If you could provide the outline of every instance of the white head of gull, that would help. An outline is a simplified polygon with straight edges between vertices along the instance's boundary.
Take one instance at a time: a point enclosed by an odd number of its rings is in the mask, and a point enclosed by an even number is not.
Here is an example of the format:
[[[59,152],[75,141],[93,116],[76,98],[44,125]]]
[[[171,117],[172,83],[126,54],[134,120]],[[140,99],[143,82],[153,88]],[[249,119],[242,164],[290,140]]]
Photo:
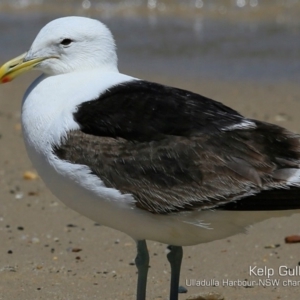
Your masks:
[[[96,20],[82,17],[68,17],[55,20],[49,23],[39,32],[30,49],[24,59],[24,61],[29,61],[38,58],[46,58],[34,67],[44,73],[50,75],[55,75],[73,72],[84,71],[89,71],[93,69],[100,69],[110,71],[117,71],[117,58],[114,39],[109,29],[102,23]]]
[[[0,69],[0,80],[3,84],[30,69],[40,70],[43,74],[35,80],[25,93],[22,109],[22,123],[25,142],[30,159],[42,178],[53,194],[71,208],[99,223],[130,235],[137,243],[136,265],[138,269],[137,300],[145,300],[149,256],[145,240],[153,240],[171,245],[167,256],[171,266],[170,300],[177,300],[182,252],[182,246],[207,242],[227,237],[244,230],[246,226],[271,217],[291,214],[291,209],[299,209],[300,163],[300,149],[299,136],[281,127],[244,117],[234,110],[220,103],[192,92],[141,80],[119,73],[114,39],[106,26],[97,20],[80,17],[67,17],[54,20],[41,29],[28,52],[4,64]]]

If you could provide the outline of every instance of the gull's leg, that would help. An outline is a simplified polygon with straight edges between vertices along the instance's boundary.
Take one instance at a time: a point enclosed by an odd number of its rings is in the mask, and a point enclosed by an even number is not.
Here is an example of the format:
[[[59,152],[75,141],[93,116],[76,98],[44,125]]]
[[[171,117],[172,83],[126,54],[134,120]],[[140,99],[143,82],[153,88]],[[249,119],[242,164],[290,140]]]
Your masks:
[[[149,255],[146,242],[145,240],[141,240],[137,241],[137,255],[135,259],[135,263],[138,270],[137,294],[136,300],[145,300],[146,298],[146,293],[147,277],[149,265]]]
[[[183,250],[181,246],[173,246],[171,245],[167,247],[170,251],[167,255],[168,260],[171,266],[171,275],[170,296],[170,300],[178,300],[178,292],[180,275],[181,263],[183,254]]]

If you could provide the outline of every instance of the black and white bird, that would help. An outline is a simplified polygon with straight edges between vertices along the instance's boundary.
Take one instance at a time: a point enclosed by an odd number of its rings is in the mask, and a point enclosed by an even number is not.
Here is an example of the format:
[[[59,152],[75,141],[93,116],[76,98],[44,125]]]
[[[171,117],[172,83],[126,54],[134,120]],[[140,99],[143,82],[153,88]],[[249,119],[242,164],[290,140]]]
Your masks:
[[[171,245],[167,256],[171,266],[171,284],[170,299],[177,300],[182,251],[182,246],[202,243],[224,238],[244,230],[246,226],[269,217],[287,215],[300,208],[300,143],[299,136],[281,127],[244,117],[234,110],[220,103],[189,91],[145,81],[119,73],[114,40],[108,28],[97,20],[80,17],[66,17],[52,21],[41,29],[28,52],[4,64],[0,70],[0,82],[5,83],[27,70],[36,69],[44,73],[30,85],[24,97],[22,107],[22,122],[24,138],[29,157],[43,180],[55,196],[74,210],[101,224],[126,233],[137,242],[137,252],[136,263],[138,270],[137,300],[145,300],[149,256],[145,240],[152,240]]]

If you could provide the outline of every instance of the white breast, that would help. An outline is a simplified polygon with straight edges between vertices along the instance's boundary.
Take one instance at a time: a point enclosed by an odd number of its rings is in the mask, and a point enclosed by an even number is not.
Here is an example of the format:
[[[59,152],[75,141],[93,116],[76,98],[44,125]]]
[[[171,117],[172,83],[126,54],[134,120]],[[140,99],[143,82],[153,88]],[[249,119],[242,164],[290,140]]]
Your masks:
[[[80,195],[83,202],[88,191],[95,197],[96,194],[102,201],[112,202],[116,202],[119,207],[123,204],[126,206],[134,202],[132,196],[128,195],[123,195],[118,191],[114,189],[106,188],[101,180],[96,176],[91,174],[91,170],[86,166],[72,164],[57,158],[53,153],[53,146],[59,146],[68,131],[73,130],[80,129],[79,125],[73,120],[73,114],[76,110],[76,106],[83,102],[98,98],[102,91],[106,90],[111,85],[134,79],[131,77],[114,73],[99,74],[83,73],[74,73],[49,77],[39,77],[30,87],[26,93],[23,101],[22,114],[22,122],[24,134],[24,138],[28,154],[33,164],[46,184],[55,195],[69,206],[83,214],[89,214],[74,199]]]

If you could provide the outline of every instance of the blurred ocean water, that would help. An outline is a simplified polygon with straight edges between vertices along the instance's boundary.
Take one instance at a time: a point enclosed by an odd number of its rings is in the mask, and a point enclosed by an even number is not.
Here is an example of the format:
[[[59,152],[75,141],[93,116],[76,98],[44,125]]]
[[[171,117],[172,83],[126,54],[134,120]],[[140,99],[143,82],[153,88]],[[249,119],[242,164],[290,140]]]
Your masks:
[[[120,70],[134,75],[151,73],[190,78],[210,78],[234,80],[277,81],[288,81],[299,82],[300,75],[300,0],[145,0],[104,0],[70,0],[66,1],[52,0],[0,0],[0,61],[4,61],[27,50],[41,27],[54,18],[69,15],[79,15],[97,18],[107,24],[114,34],[118,48]]]

